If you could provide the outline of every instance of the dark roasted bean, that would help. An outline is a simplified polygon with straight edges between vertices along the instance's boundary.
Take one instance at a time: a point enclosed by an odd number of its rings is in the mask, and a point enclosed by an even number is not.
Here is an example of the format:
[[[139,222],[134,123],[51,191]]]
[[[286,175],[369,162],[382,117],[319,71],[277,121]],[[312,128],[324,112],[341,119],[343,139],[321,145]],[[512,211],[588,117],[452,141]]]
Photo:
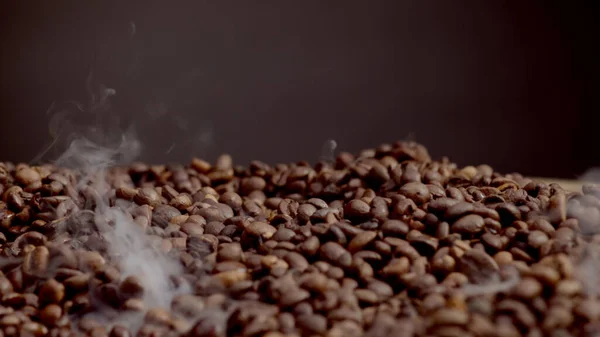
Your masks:
[[[372,231],[365,231],[360,233],[359,233],[350,241],[348,245],[348,249],[350,252],[354,252],[363,250],[365,246],[369,244],[377,237],[377,233]]]
[[[61,283],[53,279],[49,279],[41,285],[38,293],[40,298],[40,302],[43,304],[50,303],[60,303],[63,299],[65,295],[65,286]]]
[[[328,242],[321,246],[320,252],[322,256],[328,261],[332,263],[337,264],[341,266],[346,267],[350,266],[352,261],[351,254],[339,244],[332,242]]]
[[[476,283],[486,283],[495,278],[499,269],[498,264],[484,251],[476,249],[471,249],[462,256],[459,260],[459,267],[462,273],[463,273],[469,277],[470,281]]]
[[[255,160],[246,167],[234,165],[230,155],[221,155],[213,165],[196,157],[190,164],[150,165],[139,163],[89,172],[52,166],[0,163],[0,336],[68,337],[74,334],[117,337],[141,336],[263,336],[267,337],[450,336],[588,336],[600,331],[600,311],[593,266],[600,253],[600,187],[586,184],[581,193],[567,191],[558,185],[535,182],[519,174],[501,175],[486,165],[460,167],[446,158],[433,161],[423,146],[413,142],[395,142],[353,154],[340,153],[333,162],[324,160],[313,166],[304,161],[271,166]],[[115,324],[121,322],[134,330]]]
[[[483,228],[485,224],[484,222],[484,218],[479,215],[475,214],[470,214],[462,217],[452,224],[451,229],[454,233],[455,232],[462,234],[474,234],[480,232]]]
[[[405,223],[403,221],[397,220],[389,220],[385,222],[384,222],[381,227],[381,231],[387,236],[398,236],[398,237],[407,235],[409,230],[409,226]]]
[[[344,211],[345,216],[349,219],[353,221],[358,221],[366,219],[369,215],[370,211],[370,206],[365,202],[361,200],[352,200],[345,206]]]

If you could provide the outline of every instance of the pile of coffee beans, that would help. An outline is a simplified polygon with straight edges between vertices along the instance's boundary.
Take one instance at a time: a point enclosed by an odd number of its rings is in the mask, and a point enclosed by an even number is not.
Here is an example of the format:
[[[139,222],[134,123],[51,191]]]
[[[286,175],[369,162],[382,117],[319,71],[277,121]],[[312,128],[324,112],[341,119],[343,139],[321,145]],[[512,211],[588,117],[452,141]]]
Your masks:
[[[413,142],[399,142],[356,153],[340,153],[333,162],[280,164],[272,166],[256,160],[245,167],[235,166],[230,156],[222,155],[213,163],[194,158],[189,165],[150,165],[136,163],[84,178],[85,172],[49,165],[34,166],[0,162],[0,336],[109,336],[113,337],[144,336],[386,337],[391,336],[596,336],[600,335],[600,234],[600,188],[586,185],[581,192],[567,192],[557,185],[534,182],[518,174],[501,175],[486,165],[459,167],[447,159],[432,160],[424,146]],[[147,301],[144,275],[127,275],[110,246],[99,221],[103,197],[110,208],[120,204],[129,224],[140,230],[156,250],[181,267],[181,273],[168,278],[173,289],[188,284],[188,291],[177,292],[166,306],[152,306]],[[129,315],[140,322],[132,324],[117,319]],[[99,189],[94,179],[106,180],[107,189]]]

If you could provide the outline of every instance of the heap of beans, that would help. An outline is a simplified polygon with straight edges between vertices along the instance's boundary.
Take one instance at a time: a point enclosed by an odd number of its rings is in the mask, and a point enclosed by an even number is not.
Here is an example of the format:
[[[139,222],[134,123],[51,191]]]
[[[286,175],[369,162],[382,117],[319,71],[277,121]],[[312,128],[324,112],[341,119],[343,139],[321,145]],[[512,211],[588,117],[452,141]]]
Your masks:
[[[0,336],[205,336],[326,337],[393,336],[598,336],[600,329],[600,236],[595,235],[600,224],[600,188],[586,186],[581,193],[566,192],[559,186],[534,182],[518,174],[501,175],[487,165],[460,167],[446,159],[434,162],[421,144],[400,141],[353,154],[341,152],[333,162],[280,164],[273,166],[255,160],[246,167],[234,167],[231,156],[223,155],[213,164],[196,158],[188,165],[134,165],[112,169],[105,175],[111,187],[108,199],[112,205],[123,199],[132,203],[127,209],[132,224],[141,227],[155,247],[182,265],[183,273],[172,278],[173,283],[189,282],[192,291],[174,297],[169,308],[148,308],[143,300],[144,284],[135,276],[122,277],[118,261],[107,256],[106,242],[93,224],[96,192],[90,184],[81,188],[78,172],[50,165],[32,166],[0,162],[0,269]],[[124,326],[101,323],[90,314],[110,307],[120,313],[142,312],[143,324],[133,331]]]

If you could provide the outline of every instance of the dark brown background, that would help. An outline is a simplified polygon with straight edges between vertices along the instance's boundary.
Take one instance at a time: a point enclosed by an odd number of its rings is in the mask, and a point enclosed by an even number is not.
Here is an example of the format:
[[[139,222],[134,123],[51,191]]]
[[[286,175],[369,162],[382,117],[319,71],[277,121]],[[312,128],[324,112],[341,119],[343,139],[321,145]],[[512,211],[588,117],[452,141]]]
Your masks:
[[[0,160],[29,161],[49,142],[47,109],[53,101],[86,100],[85,81],[92,64],[96,81],[117,90],[111,106],[122,118],[122,125],[135,124],[145,147],[143,159],[155,162],[186,161],[192,156],[215,157],[219,152],[230,151],[239,164],[257,158],[270,162],[319,159],[325,141],[335,138],[339,149],[352,151],[399,139],[414,139],[427,145],[435,157],[446,155],[462,164],[490,163],[499,170],[571,178],[600,162],[600,152],[596,148],[598,69],[594,52],[597,11],[584,1],[250,1],[18,1],[3,5],[0,62]]]

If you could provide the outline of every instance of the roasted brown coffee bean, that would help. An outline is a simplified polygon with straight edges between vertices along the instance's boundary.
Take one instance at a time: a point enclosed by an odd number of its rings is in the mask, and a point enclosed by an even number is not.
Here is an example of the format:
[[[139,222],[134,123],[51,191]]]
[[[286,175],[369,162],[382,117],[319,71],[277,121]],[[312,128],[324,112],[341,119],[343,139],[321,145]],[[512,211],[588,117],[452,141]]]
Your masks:
[[[28,275],[41,277],[45,274],[48,268],[50,253],[47,247],[43,246],[38,246],[29,252],[25,257],[22,267],[23,273]]]
[[[128,167],[110,168],[95,176],[49,165],[31,167],[24,164],[0,163],[0,251],[3,255],[0,271],[0,336],[70,336],[73,327],[90,336],[129,336],[133,332],[118,326],[110,330],[92,318],[107,304],[116,310],[101,312],[108,323],[123,312],[140,317],[138,336],[317,336],[340,337],[363,336],[480,336],[574,336],[593,333],[600,311],[589,276],[600,236],[595,235],[600,219],[600,199],[595,187],[584,187],[583,194],[568,192],[556,184],[537,183],[518,174],[501,175],[487,165],[460,167],[446,158],[433,161],[424,147],[413,142],[395,142],[353,154],[341,153],[333,164],[324,160],[312,167],[307,161],[270,166],[254,160],[248,167],[234,167],[230,155],[221,155],[214,166],[196,157],[188,166],[132,164]],[[195,295],[174,295],[169,312],[143,300],[157,296],[155,287],[128,267],[129,254],[145,253],[144,245],[118,248],[120,223],[116,223],[112,212],[122,210],[126,222],[142,229],[140,238],[155,254],[138,260],[144,264],[181,263],[184,271],[168,276],[168,287],[191,287]]]
[[[365,231],[358,234],[350,241],[348,245],[348,249],[350,252],[354,252],[359,251],[364,249],[364,247],[371,243],[377,236],[377,233],[372,231]]]
[[[309,315],[301,315],[296,318],[296,324],[303,329],[311,333],[315,334],[320,335],[324,334],[327,328],[327,322],[326,318],[320,315],[311,314]]]
[[[128,329],[127,328],[120,325],[115,325],[111,330],[109,336],[110,337],[130,337],[131,335]]]
[[[435,326],[456,325],[464,325],[468,323],[468,314],[462,311],[454,309],[447,308],[443,308],[438,310],[430,316],[431,324]]]
[[[473,283],[486,283],[495,278],[499,269],[498,265],[495,260],[484,251],[476,249],[472,249],[463,254],[458,263],[461,272],[465,274]]]
[[[430,200],[431,196],[429,190],[426,185],[419,182],[410,182],[405,184],[399,189],[399,193],[409,198],[418,204],[422,204]]]
[[[284,256],[284,260],[289,264],[290,268],[292,268],[296,269],[301,272],[307,269],[309,264],[305,257],[295,252],[290,252]]]
[[[318,251],[320,246],[320,242],[318,238],[316,236],[312,236],[298,246],[301,253],[307,256],[314,256],[317,252]]]
[[[353,221],[359,221],[367,219],[370,213],[370,207],[365,201],[355,199],[351,201],[345,206],[344,211],[345,216],[349,219]]]
[[[500,217],[500,221],[505,225],[510,225],[513,221],[521,219],[521,213],[518,208],[514,205],[509,203],[504,203],[497,205],[495,209],[498,213]]]
[[[47,335],[48,333],[48,328],[41,324],[36,322],[25,322],[20,328],[20,335],[27,336],[41,337]]]
[[[387,220],[382,224],[381,229],[384,235],[389,236],[396,236],[401,237],[407,235],[409,230],[409,226],[405,223],[399,220]]]
[[[37,171],[32,168],[28,167],[23,167],[19,169],[18,169],[15,174],[15,178],[18,183],[24,186],[26,186],[39,181],[41,180],[41,176],[40,175]]]
[[[320,251],[322,257],[328,261],[335,264],[339,265],[343,267],[348,267],[352,262],[352,258],[350,253],[340,245],[334,242],[328,242],[321,246]]]
[[[410,240],[411,245],[416,248],[421,255],[428,257],[434,255],[435,252],[439,245],[439,241],[435,238],[425,235],[420,236]],[[428,262],[424,262],[421,269],[424,271],[429,267],[425,264]],[[420,259],[420,261],[426,261],[424,259]],[[415,264],[415,268],[420,265]]]
[[[185,210],[193,205],[193,201],[192,197],[188,194],[184,193],[177,195],[170,199],[169,205],[174,207],[181,211]]]
[[[527,307],[526,305],[520,302],[513,300],[507,299],[500,302],[497,306],[497,310],[501,313],[507,313],[517,321],[521,325],[526,328],[534,326],[536,323],[536,318]]]
[[[157,226],[161,228],[166,228],[172,218],[181,215],[180,211],[174,207],[166,205],[158,205],[154,210],[152,214],[152,223],[151,221],[152,226]]]
[[[260,237],[264,239],[269,239],[275,234],[277,230],[272,226],[265,222],[256,221],[250,224],[245,228],[245,232],[251,235],[256,237]]]
[[[87,271],[91,271],[95,272],[102,269],[105,264],[105,260],[99,252],[93,251],[80,251],[76,253],[80,270]]]
[[[553,286],[557,283],[560,278],[560,274],[556,270],[551,267],[539,264],[536,264],[530,267],[530,274],[539,281],[547,285]]]
[[[217,261],[241,261],[243,258],[243,252],[242,248],[239,243],[225,243],[227,244],[222,244],[218,250],[217,255]]]
[[[181,231],[189,236],[200,236],[205,233],[204,232],[204,226],[200,224],[189,222],[187,222],[182,225],[180,229]]]
[[[49,279],[40,286],[38,294],[39,294],[40,301],[42,304],[53,303],[60,303],[64,299],[65,295],[65,286],[61,283],[53,279]]]
[[[217,236],[223,230],[225,226],[222,222],[216,221],[211,221],[206,224],[206,225],[204,229],[205,233]]]
[[[133,199],[137,204],[142,205],[148,205],[154,207],[160,205],[160,196],[154,188],[144,187],[137,191],[137,192]]]
[[[66,288],[71,289],[75,291],[79,291],[86,290],[89,284],[91,278],[91,274],[82,274],[78,275],[72,276],[64,280],[63,283],[64,284]]]
[[[475,214],[470,214],[462,217],[452,224],[451,229],[454,232],[465,234],[472,234],[480,232],[484,227],[485,223],[483,218],[479,215]]]
[[[554,223],[558,223],[566,220],[567,210],[566,202],[566,198],[565,194],[561,192],[556,194],[550,199],[549,207],[550,215],[549,213],[550,221]]]
[[[141,281],[135,276],[127,276],[121,283],[119,287],[119,291],[121,295],[128,299],[134,297],[138,298],[142,296],[144,292],[144,287]]]
[[[481,236],[481,242],[487,247],[495,251],[497,251],[503,249],[504,245],[504,243],[501,236],[490,233],[486,233]]]

